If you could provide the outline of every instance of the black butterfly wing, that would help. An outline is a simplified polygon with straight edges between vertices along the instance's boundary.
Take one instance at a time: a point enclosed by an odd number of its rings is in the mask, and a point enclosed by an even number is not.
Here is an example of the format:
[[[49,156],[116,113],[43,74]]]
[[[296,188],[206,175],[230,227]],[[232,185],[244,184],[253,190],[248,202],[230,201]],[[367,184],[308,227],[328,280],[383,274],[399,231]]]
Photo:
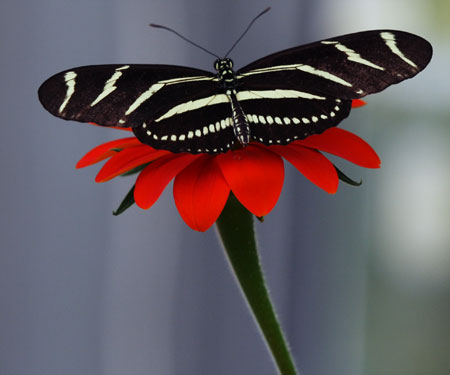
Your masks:
[[[295,97],[296,90],[278,90],[281,94],[287,97],[280,99],[266,98],[262,98],[255,100],[244,100],[240,101],[241,106],[247,117],[249,123],[251,139],[269,146],[279,144],[283,145],[288,144],[293,141],[303,139],[310,135],[321,133],[330,127],[338,125],[342,120],[348,116],[351,108],[351,101],[316,95],[305,97]],[[248,95],[261,95],[261,91],[250,91]]]
[[[352,99],[381,90],[390,85],[413,76],[423,69],[430,60],[432,52],[430,44],[422,38],[404,32],[388,30],[379,30],[351,34],[282,51],[256,61],[239,70],[236,77],[237,98],[249,123],[252,140],[266,144],[285,144],[325,130],[336,125],[349,114]],[[45,81],[39,89],[39,98],[44,107],[53,114],[64,119],[85,122],[92,122],[100,125],[131,127],[140,141],[151,146],[176,152],[209,153],[226,152],[236,141],[233,130],[229,97],[222,92],[221,82],[213,73],[186,67],[162,65],[100,65],[76,68],[59,73]]]
[[[151,123],[144,123],[140,126],[133,129],[134,133],[140,141],[155,148],[168,150],[174,152],[207,153],[218,153],[225,152],[233,147],[237,140],[234,134],[232,123],[232,113],[230,104],[226,95],[219,93],[214,94],[194,100],[187,100],[166,110],[160,112]]]
[[[431,58],[432,52],[431,45],[421,37],[405,32],[389,30],[376,30],[350,34],[281,51],[258,60],[244,67],[237,72],[242,97],[249,96],[260,97],[260,100],[241,100],[241,105],[249,120],[253,139],[267,145],[274,144],[285,144],[297,139],[302,139],[312,134],[320,133],[330,127],[335,126],[349,115],[351,107],[351,100],[380,91],[390,85],[412,77],[425,68]]]
[[[158,65],[96,65],[76,68],[59,73],[50,78],[41,85],[38,92],[41,103],[52,114],[63,119],[94,123],[104,126],[114,126],[131,127],[139,140],[143,143],[158,149],[164,149],[175,152],[185,152],[198,153],[202,152],[217,153],[224,152],[231,148],[236,140],[232,129],[230,105],[226,96],[219,93],[218,80],[213,73],[196,69],[178,66]]]
[[[406,32],[391,30],[375,30],[355,33],[328,39],[274,53],[256,61],[242,68],[237,72],[242,86],[251,89],[290,88],[299,89],[343,99],[356,99],[372,93],[378,92],[393,84],[414,76],[426,67],[432,57],[432,48],[429,42],[418,36]]]
[[[104,126],[119,126],[135,128],[152,121],[159,112],[163,112],[181,103],[211,95],[217,91],[217,85],[213,73],[196,69],[178,66],[160,65],[96,65],[76,68],[59,73],[46,80],[40,87],[38,92],[39,98],[44,108],[54,115],[67,120],[73,120],[81,122],[91,122]]]

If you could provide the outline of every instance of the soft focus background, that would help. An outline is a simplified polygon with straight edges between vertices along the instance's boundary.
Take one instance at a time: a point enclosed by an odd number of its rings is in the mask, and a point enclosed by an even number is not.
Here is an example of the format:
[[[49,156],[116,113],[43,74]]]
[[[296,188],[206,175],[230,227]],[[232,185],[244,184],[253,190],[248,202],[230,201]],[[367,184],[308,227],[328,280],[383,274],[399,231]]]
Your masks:
[[[57,120],[40,107],[36,89],[49,75],[75,66],[110,63],[168,63],[212,69],[212,58],[169,33],[147,27],[149,22],[165,24],[219,54],[224,54],[257,12],[272,4],[272,11],[260,19],[232,53],[237,68],[270,53],[323,38],[374,28],[404,29],[427,38],[434,45],[434,57],[426,70],[414,79],[367,98],[368,106],[354,111],[342,126],[359,134],[377,150],[383,161],[381,170],[364,170],[339,160],[337,164],[352,177],[365,181],[360,189],[342,185],[335,196],[326,195],[287,165],[286,183],[279,203],[263,224],[257,223],[263,262],[274,300],[300,370],[306,375],[444,375],[450,373],[450,108],[450,2],[445,0],[356,1],[309,0],[268,3],[260,1],[178,0],[3,0],[0,6],[1,74],[0,103],[1,108],[0,263],[0,375],[122,375],[277,374],[231,275],[213,229],[204,234],[191,231],[181,220],[174,205],[170,186],[152,209],[145,212],[134,207],[118,218],[111,214],[133,182],[122,178],[99,186],[93,182],[98,166],[76,171],[73,166],[83,154],[97,144],[124,136],[121,132]]]

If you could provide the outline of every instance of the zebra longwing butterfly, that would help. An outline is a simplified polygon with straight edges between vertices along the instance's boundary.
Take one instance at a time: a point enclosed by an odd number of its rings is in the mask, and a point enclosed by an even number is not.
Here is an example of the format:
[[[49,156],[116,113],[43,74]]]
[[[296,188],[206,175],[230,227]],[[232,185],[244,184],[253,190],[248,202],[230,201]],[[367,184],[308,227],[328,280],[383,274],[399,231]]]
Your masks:
[[[52,114],[63,119],[94,123],[104,126],[130,127],[140,141],[155,148],[178,152],[203,153],[220,153],[256,141],[265,145],[286,144],[323,131],[336,125],[349,115],[352,100],[380,91],[391,85],[412,77],[425,68],[432,56],[432,45],[420,37],[406,32],[391,30],[375,30],[355,33],[332,38],[271,54],[235,71],[230,58],[217,59],[214,65],[215,73],[187,67],[166,65],[99,65],[80,67],[58,73],[43,83],[39,89],[39,98],[43,106]]]

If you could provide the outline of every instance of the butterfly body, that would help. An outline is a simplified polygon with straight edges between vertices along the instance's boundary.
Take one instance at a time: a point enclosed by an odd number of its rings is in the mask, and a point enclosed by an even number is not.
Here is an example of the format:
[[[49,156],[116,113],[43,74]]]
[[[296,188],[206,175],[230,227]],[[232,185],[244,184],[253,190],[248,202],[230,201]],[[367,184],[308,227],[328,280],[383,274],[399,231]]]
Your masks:
[[[155,148],[178,152],[203,153],[219,153],[254,142],[270,145],[285,144],[321,132],[336,125],[349,115],[352,100],[380,91],[390,85],[412,77],[425,68],[432,56],[431,46],[425,39],[409,33],[392,30],[375,30],[345,35],[274,53],[235,71],[231,58],[217,59],[214,65],[216,73],[180,66],[158,65],[99,65],[76,68],[56,74],[43,83],[39,90],[40,101],[49,112],[63,119],[94,123],[105,126],[119,126],[131,128],[140,141]]]
[[[230,103],[232,116],[231,119],[234,134],[241,146],[246,146],[250,141],[250,134],[251,136],[250,127],[247,118],[237,98],[238,81],[235,73],[233,69],[233,61],[227,57],[223,59],[217,59],[214,64],[220,84],[220,86]]]

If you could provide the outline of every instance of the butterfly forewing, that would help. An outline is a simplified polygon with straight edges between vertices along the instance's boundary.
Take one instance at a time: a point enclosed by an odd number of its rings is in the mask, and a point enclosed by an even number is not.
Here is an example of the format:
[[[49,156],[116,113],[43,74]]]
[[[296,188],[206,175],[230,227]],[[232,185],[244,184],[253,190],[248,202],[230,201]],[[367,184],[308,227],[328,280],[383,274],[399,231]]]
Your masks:
[[[425,68],[431,58],[432,52],[431,45],[421,37],[405,32],[390,30],[373,30],[340,36],[278,52],[258,60],[240,69],[237,73],[242,85],[251,89],[284,88],[301,88],[312,93],[320,93],[337,98],[346,99],[354,99],[383,90],[390,85],[412,77]]]
[[[83,122],[92,122],[105,126],[117,126],[136,127],[145,122],[151,121],[156,114],[165,109],[169,109],[177,103],[184,102],[190,98],[200,98],[215,92],[216,84],[212,81],[216,78],[212,73],[187,67],[158,65],[97,65],[76,68],[62,72],[48,79],[39,89],[39,98],[44,107],[54,115],[65,119]]]

